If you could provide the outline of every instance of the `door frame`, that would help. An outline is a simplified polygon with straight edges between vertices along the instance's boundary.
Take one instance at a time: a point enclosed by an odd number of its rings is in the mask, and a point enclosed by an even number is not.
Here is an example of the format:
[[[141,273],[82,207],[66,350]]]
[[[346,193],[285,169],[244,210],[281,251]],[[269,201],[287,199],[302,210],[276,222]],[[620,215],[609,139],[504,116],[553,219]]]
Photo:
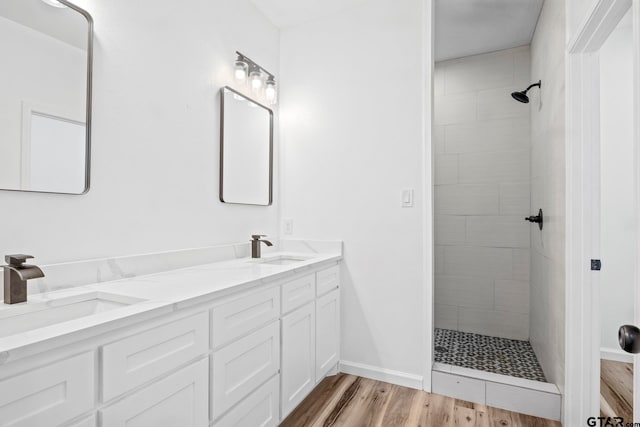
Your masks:
[[[600,241],[600,100],[598,88],[600,76],[598,51],[630,8],[633,8],[633,25],[634,73],[637,77],[640,70],[640,0],[599,0],[594,2],[589,12],[568,44],[566,67],[566,109],[567,119],[566,152],[566,264],[565,358],[564,424],[586,423],[588,417],[599,416],[600,404],[600,360],[599,275],[591,270],[590,259],[599,259]],[[639,144],[635,143],[634,159],[636,172],[634,177],[636,210],[640,212]],[[640,84],[634,86],[634,112],[640,111]],[[634,140],[640,142],[640,124],[636,121],[634,125]],[[639,419],[640,405],[634,405],[634,420]],[[640,293],[636,290],[634,301],[636,307],[640,307]],[[640,390],[637,379],[638,375],[634,375],[634,390]],[[634,281],[638,284],[638,257]],[[640,324],[640,313],[635,310],[636,323]],[[640,243],[640,233],[635,238]]]
[[[434,358],[434,235],[433,169],[432,148],[433,94],[434,50],[434,0],[422,0],[422,109],[422,196],[423,206],[422,234],[423,263],[422,267],[423,287],[422,325],[424,329],[422,346],[425,364],[423,369],[422,387],[424,391],[431,392],[432,386],[432,371]]]

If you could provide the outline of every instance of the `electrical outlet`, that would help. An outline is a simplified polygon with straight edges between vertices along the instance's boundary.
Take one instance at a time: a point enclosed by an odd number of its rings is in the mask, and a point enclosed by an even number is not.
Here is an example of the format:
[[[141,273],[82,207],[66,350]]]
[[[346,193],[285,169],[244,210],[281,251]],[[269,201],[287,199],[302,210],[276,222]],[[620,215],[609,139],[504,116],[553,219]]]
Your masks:
[[[286,235],[292,235],[293,233],[293,219],[288,218],[283,220],[283,234]]]

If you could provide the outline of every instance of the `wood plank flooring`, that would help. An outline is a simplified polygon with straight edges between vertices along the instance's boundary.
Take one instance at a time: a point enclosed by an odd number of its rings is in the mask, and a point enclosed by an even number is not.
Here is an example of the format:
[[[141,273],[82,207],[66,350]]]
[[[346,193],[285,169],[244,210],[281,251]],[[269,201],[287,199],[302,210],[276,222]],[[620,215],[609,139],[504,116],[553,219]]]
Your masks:
[[[562,427],[559,422],[519,414],[408,388],[345,374],[326,378],[284,421],[280,427],[328,427],[332,426],[365,427],[450,427],[456,426],[473,427]]]
[[[631,421],[633,416],[633,364],[606,360],[601,360],[600,396],[601,406],[601,415],[611,417],[617,416],[622,418],[626,421]]]

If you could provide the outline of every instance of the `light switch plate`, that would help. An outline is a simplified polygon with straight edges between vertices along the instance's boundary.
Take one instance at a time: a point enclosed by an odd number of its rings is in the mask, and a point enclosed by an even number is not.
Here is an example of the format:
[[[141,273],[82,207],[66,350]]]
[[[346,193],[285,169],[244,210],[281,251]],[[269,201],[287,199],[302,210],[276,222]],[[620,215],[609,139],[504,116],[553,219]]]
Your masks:
[[[402,190],[402,197],[401,202],[402,200],[401,206],[404,207],[413,207],[414,205],[414,190],[412,189],[404,189],[406,190]]]
[[[286,235],[292,235],[293,233],[293,219],[289,218],[285,218],[287,219],[283,219],[283,234]]]

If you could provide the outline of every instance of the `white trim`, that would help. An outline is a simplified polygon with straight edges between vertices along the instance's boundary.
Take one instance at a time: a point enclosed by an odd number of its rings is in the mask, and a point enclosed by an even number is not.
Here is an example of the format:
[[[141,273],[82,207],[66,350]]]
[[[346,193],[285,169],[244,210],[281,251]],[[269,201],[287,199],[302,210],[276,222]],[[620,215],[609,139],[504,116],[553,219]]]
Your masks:
[[[628,363],[633,363],[634,359],[633,355],[627,353],[622,350],[613,348],[604,348],[604,347],[600,349],[600,358],[606,360]]]
[[[567,122],[566,155],[566,259],[565,368],[565,402],[563,418],[564,425],[579,425],[590,416],[597,416],[600,412],[599,386],[600,340],[599,298],[598,273],[590,271],[590,258],[599,258],[600,213],[599,208],[600,199],[599,146],[600,142],[599,121],[600,116],[599,83],[599,60],[597,52],[629,8],[632,0],[598,0],[569,44],[566,65],[566,106]],[[640,45],[635,45],[633,49],[637,52]]]
[[[634,0],[632,4],[633,50],[634,54],[633,63],[634,75],[636,79],[634,83],[634,113],[636,118],[640,111],[640,80],[638,77],[640,70],[640,0]],[[636,325],[640,325],[640,226],[638,221],[636,221],[636,258],[633,281],[634,285],[634,320]],[[636,218],[640,210],[640,171],[638,170],[640,165],[640,124],[638,120],[634,120],[633,139],[634,137],[634,168],[635,172],[634,176],[635,188],[635,204]],[[640,355],[634,355],[633,402],[633,421],[640,420]]]
[[[423,105],[422,152],[423,161],[422,192],[422,199],[423,219],[422,223],[423,233],[422,239],[423,255],[422,273],[423,277],[423,293],[422,324],[424,329],[423,338],[424,370],[422,387],[424,391],[430,392],[432,385],[432,367],[434,359],[433,349],[434,331],[434,269],[433,204],[432,134],[433,96],[433,76],[434,62],[433,53],[434,49],[433,0],[423,0],[423,16],[422,31],[423,49],[422,58],[423,76],[422,101]]]
[[[440,363],[434,363],[433,371],[451,374],[487,381],[500,384],[515,386],[520,388],[534,390],[552,394],[561,395],[560,391],[556,385],[552,383],[537,381],[490,372]]]
[[[344,361],[340,361],[340,372],[348,374],[385,382],[415,389],[422,390],[423,386],[423,376],[378,367],[354,362]]]

